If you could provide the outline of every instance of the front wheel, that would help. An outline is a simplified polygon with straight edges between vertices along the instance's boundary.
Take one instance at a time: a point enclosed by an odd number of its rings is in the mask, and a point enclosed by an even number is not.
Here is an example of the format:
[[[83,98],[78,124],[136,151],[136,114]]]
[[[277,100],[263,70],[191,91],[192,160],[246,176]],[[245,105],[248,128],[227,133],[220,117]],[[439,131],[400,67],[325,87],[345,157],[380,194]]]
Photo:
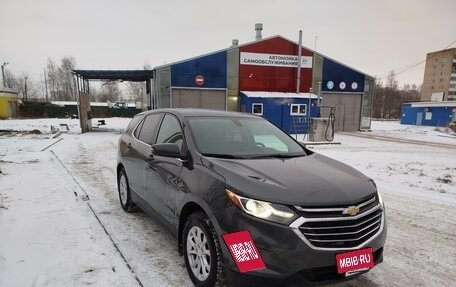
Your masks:
[[[204,213],[200,212],[189,215],[183,231],[182,242],[184,257],[188,273],[195,286],[200,287],[206,287],[220,285],[224,282],[223,270],[222,253],[216,232],[210,221]]]
[[[119,172],[117,184],[118,184],[118,188],[120,203],[122,208],[127,212],[133,212],[135,208],[135,204],[131,201],[131,197],[128,178],[126,172],[124,168],[122,168]]]

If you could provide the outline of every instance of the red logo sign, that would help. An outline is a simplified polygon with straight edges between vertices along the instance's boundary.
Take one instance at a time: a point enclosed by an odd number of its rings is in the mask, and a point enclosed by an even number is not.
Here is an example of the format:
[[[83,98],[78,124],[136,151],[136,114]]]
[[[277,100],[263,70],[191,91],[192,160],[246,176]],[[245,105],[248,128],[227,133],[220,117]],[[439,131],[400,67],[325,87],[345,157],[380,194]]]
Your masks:
[[[200,75],[199,75],[195,77],[195,83],[200,86],[204,84],[204,77]]]
[[[343,273],[352,271],[356,271],[360,269],[370,268],[374,267],[374,260],[372,252],[372,248],[368,248],[366,249],[344,253],[336,255],[337,266],[338,268],[338,273]]]
[[[266,267],[256,246],[248,231],[243,231],[227,234],[222,235],[223,238],[229,250],[234,261],[235,261],[238,268],[242,273],[254,270],[262,269]]]

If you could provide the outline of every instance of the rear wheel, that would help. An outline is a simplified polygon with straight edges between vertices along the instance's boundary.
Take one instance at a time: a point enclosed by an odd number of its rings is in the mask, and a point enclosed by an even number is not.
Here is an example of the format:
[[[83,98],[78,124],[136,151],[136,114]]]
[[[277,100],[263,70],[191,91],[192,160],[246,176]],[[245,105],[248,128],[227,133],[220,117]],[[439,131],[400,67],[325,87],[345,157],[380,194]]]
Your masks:
[[[117,184],[118,184],[118,188],[120,203],[123,209],[127,212],[133,212],[135,208],[135,204],[131,201],[131,197],[128,178],[124,168],[122,168],[119,172]]]
[[[191,214],[187,220],[183,232],[182,242],[184,257],[188,273],[195,286],[200,287],[206,287],[220,285],[224,284],[222,255],[220,245],[215,231],[210,221],[204,213],[200,212]]]

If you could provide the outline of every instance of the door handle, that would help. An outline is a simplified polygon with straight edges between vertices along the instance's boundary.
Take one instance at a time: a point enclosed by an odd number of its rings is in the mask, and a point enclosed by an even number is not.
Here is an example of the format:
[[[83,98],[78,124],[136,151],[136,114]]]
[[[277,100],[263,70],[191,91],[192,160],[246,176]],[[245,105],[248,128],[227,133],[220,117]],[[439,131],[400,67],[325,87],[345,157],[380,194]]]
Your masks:
[[[149,155],[148,157],[144,159],[148,164],[149,168],[150,168],[155,171],[157,170],[157,168],[156,163],[157,163],[154,158],[153,155]]]
[[[150,164],[151,163],[155,160],[154,159],[153,155],[149,155],[148,157],[144,159],[146,162]]]

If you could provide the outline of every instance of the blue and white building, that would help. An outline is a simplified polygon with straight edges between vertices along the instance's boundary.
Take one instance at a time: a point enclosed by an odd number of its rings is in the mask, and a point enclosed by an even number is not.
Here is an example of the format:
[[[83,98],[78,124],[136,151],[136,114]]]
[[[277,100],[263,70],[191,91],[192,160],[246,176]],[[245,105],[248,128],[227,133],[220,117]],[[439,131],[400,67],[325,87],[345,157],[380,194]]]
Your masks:
[[[438,102],[418,102],[404,103],[402,107],[402,113],[401,124],[424,126],[439,126],[444,127],[448,126],[451,122],[456,122],[456,101],[440,101]]]

